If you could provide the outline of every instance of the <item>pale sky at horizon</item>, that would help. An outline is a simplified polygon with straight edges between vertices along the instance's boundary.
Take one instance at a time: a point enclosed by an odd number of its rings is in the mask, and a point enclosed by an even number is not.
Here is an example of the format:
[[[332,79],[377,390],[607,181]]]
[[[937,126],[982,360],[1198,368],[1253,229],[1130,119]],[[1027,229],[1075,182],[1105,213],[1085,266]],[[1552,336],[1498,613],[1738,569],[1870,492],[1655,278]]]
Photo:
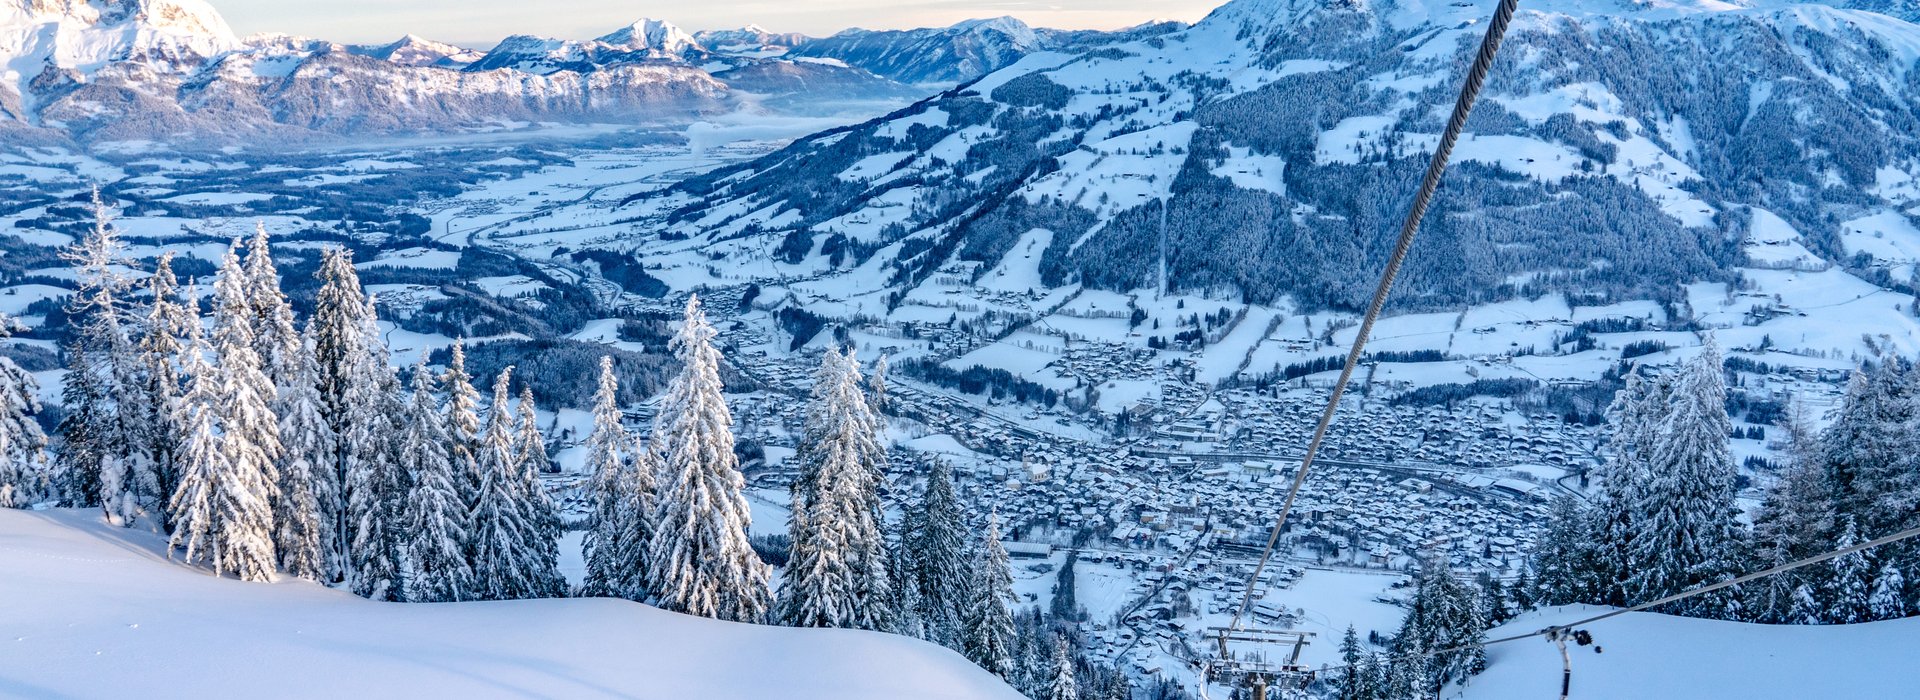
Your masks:
[[[217,9],[239,35],[271,31],[347,43],[386,43],[407,34],[484,49],[513,33],[586,40],[645,17],[667,20],[690,31],[757,24],[771,31],[824,36],[846,28],[893,29],[949,25],[966,19],[1012,15],[1034,26],[1080,29],[1113,29],[1159,19],[1195,21],[1226,0],[803,0],[788,3],[763,0],[712,0],[701,4],[640,0],[204,0]]]

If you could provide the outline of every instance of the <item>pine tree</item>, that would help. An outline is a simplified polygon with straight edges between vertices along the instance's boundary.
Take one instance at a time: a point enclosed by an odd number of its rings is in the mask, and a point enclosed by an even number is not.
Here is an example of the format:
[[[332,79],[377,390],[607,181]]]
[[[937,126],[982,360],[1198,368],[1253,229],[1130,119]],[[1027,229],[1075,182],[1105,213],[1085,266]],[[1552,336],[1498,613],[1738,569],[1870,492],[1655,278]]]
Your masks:
[[[1824,608],[1816,599],[1810,585],[1802,583],[1795,588],[1792,598],[1792,604],[1789,609],[1788,618],[1788,624],[1812,625],[1826,623],[1826,612]]]
[[[287,366],[277,387],[276,412],[279,421],[282,451],[279,467],[281,499],[276,503],[276,545],[282,569],[291,575],[322,581],[338,581],[345,577],[344,544],[337,542],[338,532],[334,526],[343,512],[342,486],[333,469],[335,437],[322,416],[317,367],[313,358],[311,337],[301,336],[298,351],[281,357]]]
[[[877,415],[883,414],[888,410],[890,400],[888,392],[889,388],[887,376],[889,369],[888,359],[886,355],[882,355],[876,360],[870,380],[871,404],[873,412]]]
[[[446,389],[445,422],[449,435],[449,455],[452,463],[456,489],[469,511],[477,507],[483,479],[478,458],[480,433],[479,396],[465,367],[464,342],[456,340],[451,348],[451,359],[442,379]],[[473,547],[469,541],[464,546],[470,560],[473,555]]]
[[[95,369],[94,355],[80,333],[73,333],[63,345],[63,359],[68,371],[63,374],[61,406],[67,411],[58,427],[63,446],[56,455],[56,471],[62,504],[72,506],[100,506],[101,500],[103,469],[107,456],[107,433],[101,430],[111,415],[101,377]],[[117,482],[110,490],[121,492],[125,487]]]
[[[1052,673],[1045,697],[1049,700],[1078,700],[1079,694],[1074,675],[1074,663],[1065,639],[1060,639],[1055,644],[1053,658]]]
[[[221,492],[226,501],[218,516],[222,540],[221,553],[232,557],[227,563],[245,580],[268,580],[278,563],[274,545],[273,502],[279,497],[276,461],[281,455],[278,421],[271,406],[277,394],[274,385],[262,370],[249,317],[250,310],[247,285],[238,257],[238,241],[225,256],[214,286],[213,344],[221,400],[217,408],[224,470]]]
[[[508,388],[513,367],[508,367],[495,377],[492,403],[476,455],[482,479],[477,505],[474,510],[472,563],[475,597],[484,600],[523,598],[532,596],[531,563],[523,560],[530,523],[525,522],[526,508],[520,503],[521,491],[518,478],[518,457],[514,438]]]
[[[972,588],[973,596],[966,611],[963,651],[967,658],[988,671],[1004,679],[1013,680],[1016,672],[1013,650],[1014,634],[1012,607],[1015,603],[1008,557],[1000,539],[998,516],[994,512],[990,517],[978,549],[974,570],[977,577]]]
[[[403,551],[397,526],[408,483],[394,462],[394,417],[400,412],[396,380],[377,326],[373,305],[361,287],[349,253],[338,249],[324,252],[317,276],[322,282],[309,330],[313,340],[322,416],[335,436],[335,477],[343,487],[344,505],[335,524],[336,543],[343,547],[346,574],[354,593],[377,600],[395,600],[406,591],[400,580]]]
[[[1865,552],[1853,552],[1828,561],[1830,586],[1826,607],[1828,621],[1837,624],[1850,624],[1871,620],[1871,602],[1872,588],[1870,578],[1875,573]],[[1851,517],[1843,520],[1839,537],[1833,543],[1832,549],[1844,549],[1859,544],[1859,539]]]
[[[1597,536],[1592,529],[1596,522],[1573,496],[1561,495],[1553,502],[1545,533],[1536,545],[1535,551],[1539,566],[1537,585],[1542,603],[1548,605],[1561,605],[1598,600],[1601,593],[1593,589],[1593,583],[1598,577],[1600,551],[1596,546]]]
[[[250,314],[257,342],[257,351],[268,374],[278,384],[285,383],[298,362],[303,343],[294,324],[294,315],[289,301],[282,291],[278,271],[273,259],[269,237],[264,224],[257,224],[255,236],[249,240],[245,266],[247,293],[251,305]]]
[[[688,299],[684,323],[670,344],[684,367],[670,385],[661,404],[653,442],[661,453],[659,502],[655,535],[649,549],[648,566],[651,592],[663,609],[739,622],[758,622],[767,615],[769,568],[751,548],[747,534],[752,519],[741,491],[745,482],[737,468],[730,413],[724,401],[719,373],[719,354],[711,342],[716,333],[707,322],[697,297]]]
[[[1331,680],[1334,686],[1336,700],[1359,700],[1363,697],[1361,661],[1366,658],[1355,628],[1351,623],[1345,631],[1339,649],[1343,667],[1338,670],[1338,675]]]
[[[915,517],[903,508],[902,517],[897,521],[896,530],[889,539],[890,553],[887,559],[889,581],[893,583],[892,609],[895,615],[893,633],[925,640],[931,639],[924,615],[925,608],[917,578],[920,564],[915,552],[910,547],[913,537]]]
[[[1741,537],[1735,493],[1735,469],[1727,442],[1731,426],[1725,410],[1725,392],[1720,357],[1710,338],[1699,356],[1687,364],[1675,385],[1659,441],[1650,460],[1652,477],[1630,508],[1634,524],[1629,546],[1629,575],[1624,589],[1632,602],[1651,600],[1701,584],[1715,582],[1731,576]],[[1678,613],[1706,616],[1725,614],[1727,597],[1712,595],[1693,598],[1678,606]]]
[[[59,453],[57,465],[66,504],[85,507],[102,506],[109,520],[131,527],[139,512],[143,497],[137,465],[128,461],[127,424],[117,408],[117,399],[130,395],[131,386],[125,385],[133,366],[125,306],[121,299],[129,280],[120,270],[126,265],[125,247],[111,223],[110,215],[96,188],[92,199],[93,225],[63,256],[75,269],[78,287],[66,306],[72,328],[64,353],[68,371],[63,377],[63,405],[69,413],[60,425],[64,446]]]
[[[1523,566],[1519,576],[1509,590],[1514,604],[1512,609],[1517,613],[1522,613],[1534,609],[1538,601],[1536,593],[1537,586],[1531,572],[1531,566]]]
[[[1608,411],[1613,430],[1609,444],[1611,456],[1602,477],[1602,489],[1590,513],[1593,520],[1587,531],[1588,552],[1574,560],[1582,563],[1572,570],[1585,575],[1578,581],[1553,580],[1554,590],[1574,596],[1564,601],[1548,599],[1550,603],[1581,602],[1623,606],[1628,598],[1625,581],[1633,562],[1631,543],[1641,524],[1635,520],[1652,478],[1654,451],[1663,441],[1660,433],[1666,404],[1672,399],[1673,387],[1670,377],[1647,377],[1641,370],[1628,373],[1625,384]],[[1548,583],[1548,572],[1544,564],[1541,573],[1543,584]]]
[[[531,597],[564,597],[566,593],[565,579],[558,573],[558,541],[563,527],[553,501],[540,482],[538,474],[549,470],[550,463],[543,435],[539,428],[536,410],[530,387],[524,387],[519,404],[519,424],[515,461],[517,500],[522,511],[521,520],[525,525],[520,543],[521,560],[526,567]]]
[[[1834,506],[1822,463],[1818,463],[1812,438],[1806,434],[1804,419],[1795,411],[1790,411],[1787,426],[1789,448],[1787,465],[1770,488],[1753,518],[1752,568],[1770,568],[1823,552],[1834,536]],[[1762,622],[1789,623],[1795,589],[1803,582],[1818,583],[1810,570],[1803,569],[1779,574],[1746,585],[1747,608],[1752,619]]]
[[[913,537],[918,567],[916,573],[922,605],[922,617],[927,628],[929,640],[959,650],[964,650],[962,620],[970,604],[969,579],[971,566],[967,560],[965,540],[965,527],[954,489],[951,467],[943,461],[935,460],[931,469]]]
[[[414,368],[412,397],[406,412],[406,425],[399,450],[400,466],[414,476],[403,519],[407,540],[407,600],[421,602],[459,601],[467,599],[471,573],[464,552],[468,514],[455,486],[451,460],[447,451],[448,437],[433,394],[433,376],[423,360]]]
[[[639,517],[650,517],[651,513],[629,511],[633,499],[624,491],[633,483],[634,462],[625,455],[634,441],[623,425],[617,397],[618,387],[610,356],[602,356],[600,365],[601,370],[593,409],[594,425],[586,443],[586,465],[592,476],[590,491],[592,514],[583,542],[586,568],[581,595],[601,597],[630,597],[616,582],[635,580],[639,561],[631,558],[635,551],[622,546],[621,533],[629,527],[628,519]]]
[[[167,251],[158,259],[154,272],[145,279],[149,300],[138,348],[142,382],[136,387],[129,408],[138,425],[136,450],[142,452],[151,468],[151,483],[141,485],[161,517],[161,526],[171,528],[172,520],[167,503],[178,482],[180,468],[176,460],[182,430],[173,420],[183,391],[176,365],[183,350],[181,339],[198,320],[179,300],[177,280],[172,270],[173,253]]]
[[[264,396],[259,394],[257,360],[252,355],[247,328],[233,326],[232,306],[237,300],[231,284],[216,283],[215,344],[210,348],[196,325],[191,327],[183,369],[189,376],[189,389],[182,401],[179,423],[188,430],[182,452],[182,478],[169,503],[177,518],[172,539],[173,547],[185,547],[184,560],[209,562],[216,574],[230,571],[246,581],[270,581],[276,562],[273,540],[272,502],[276,491],[273,456],[278,450],[277,436]],[[210,363],[208,354],[215,354],[221,365]]]
[[[793,486],[793,515],[790,520],[793,556],[785,570],[778,616],[783,623],[794,626],[843,627],[877,630],[889,628],[892,595],[887,575],[873,465],[879,450],[874,421],[867,410],[855,359],[830,349],[819,372],[798,456],[802,473]]]
[[[1850,383],[1843,407],[1822,438],[1822,456],[1826,464],[1825,479],[1832,491],[1836,513],[1854,515],[1861,527],[1871,532],[1888,532],[1907,515],[1895,505],[1910,496],[1898,493],[1906,484],[1906,468],[1912,463],[1917,445],[1912,428],[1917,421],[1913,372],[1908,362],[1891,356],[1867,372],[1857,373]]]
[[[0,508],[22,508],[53,498],[45,450],[46,439],[34,417],[40,408],[36,395],[37,385],[33,377],[17,365],[11,358],[0,357]],[[0,339],[10,335],[16,326],[15,320],[0,313]]]
[[[354,472],[368,470],[379,456],[379,439],[387,414],[382,410],[378,374],[386,368],[374,364],[376,351],[369,343],[376,337],[367,333],[375,314],[362,290],[348,251],[326,250],[316,275],[322,285],[315,298],[315,310],[307,328],[313,348],[322,417],[334,439],[331,452],[332,481],[341,485],[340,508],[331,510],[332,541],[339,549],[337,556],[346,564],[343,573],[349,576],[362,564],[352,551],[358,518],[351,505],[356,481],[367,475]],[[363,496],[363,506],[372,504]]]
[[[207,357],[210,351],[196,323],[190,327],[181,368],[188,381],[188,389],[180,404],[176,421],[185,431],[180,453],[181,473],[180,483],[171,498],[170,509],[176,519],[170,541],[171,549],[184,549],[183,559],[188,562],[205,561],[212,564],[218,574],[225,560],[220,554],[220,522],[223,482],[230,469],[219,431],[219,404],[223,399],[215,369]]]
[[[1419,576],[1419,584],[1396,642],[1395,653],[1403,657],[1414,657],[1445,649],[1457,649],[1404,663],[1416,667],[1419,677],[1432,681],[1422,692],[1429,696],[1448,683],[1462,680],[1485,669],[1486,658],[1482,645],[1487,625],[1484,606],[1475,590],[1462,582],[1442,559],[1434,559],[1424,565]]]
[[[1891,563],[1883,565],[1875,579],[1875,584],[1868,603],[1869,620],[1883,620],[1896,619],[1906,616],[1908,609],[1902,594],[1905,584],[1904,577],[1900,569]]]
[[[1512,615],[1508,607],[1508,597],[1506,588],[1497,575],[1482,573],[1481,578],[1481,599],[1485,607],[1485,618],[1490,625],[1498,625],[1511,619]]]

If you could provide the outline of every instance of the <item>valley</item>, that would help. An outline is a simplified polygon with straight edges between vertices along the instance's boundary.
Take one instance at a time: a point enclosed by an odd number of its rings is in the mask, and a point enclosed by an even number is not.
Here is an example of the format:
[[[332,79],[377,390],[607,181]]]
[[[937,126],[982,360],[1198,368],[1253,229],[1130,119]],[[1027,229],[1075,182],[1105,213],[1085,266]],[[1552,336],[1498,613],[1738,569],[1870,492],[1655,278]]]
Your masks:
[[[458,341],[475,378],[515,367],[554,469],[537,477],[563,521],[558,568],[576,586],[590,569],[582,542],[594,516],[594,371],[613,356],[622,426],[649,439],[680,357],[670,343],[693,296],[712,324],[756,554],[783,567],[823,359],[849,351],[868,375],[886,469],[876,494],[888,531],[924,506],[936,465],[948,466],[969,539],[993,522],[1010,557],[1015,608],[1073,621],[1079,662],[1120,672],[1155,700],[1208,689],[1209,629],[1230,624],[1244,599],[1254,625],[1310,634],[1300,662],[1316,668],[1345,663],[1339,640],[1351,628],[1365,653],[1387,651],[1436,564],[1490,597],[1488,628],[1514,614],[1537,627],[1584,610],[1531,599],[1564,512],[1605,505],[1627,397],[1640,382],[1686,377],[1700,358],[1721,359],[1730,520],[1745,528],[1772,506],[1813,432],[1840,425],[1870,372],[1920,352],[1920,33],[1897,10],[1811,4],[1557,0],[1526,4],[1393,299],[1374,332],[1269,564],[1247,589],[1356,332],[1364,305],[1491,2],[1235,0],[1197,24],[1153,23],[1111,32],[1036,30],[1008,17],[913,31],[852,30],[820,39],[748,28],[694,33],[648,19],[588,41],[513,35],[486,52],[408,37],[382,47],[233,35],[216,16],[152,17],[52,1],[2,6],[0,140],[0,312],[20,323],[0,352],[35,379],[48,432],[60,424],[75,274],[63,253],[96,229],[95,197],[127,246],[118,271],[141,280],[166,253],[182,283],[205,300],[229,243],[265,230],[294,314],[314,313],[324,250],[350,252],[394,367],[447,368]],[[1498,664],[1463,697],[1522,697],[1535,686]],[[922,647],[866,642],[931,674],[967,679]],[[1646,646],[1671,619],[1637,615],[1629,637]],[[1905,634],[1912,626],[1878,621],[1872,634]],[[1686,634],[1735,622],[1682,620]],[[45,45],[21,27],[61,27]]]

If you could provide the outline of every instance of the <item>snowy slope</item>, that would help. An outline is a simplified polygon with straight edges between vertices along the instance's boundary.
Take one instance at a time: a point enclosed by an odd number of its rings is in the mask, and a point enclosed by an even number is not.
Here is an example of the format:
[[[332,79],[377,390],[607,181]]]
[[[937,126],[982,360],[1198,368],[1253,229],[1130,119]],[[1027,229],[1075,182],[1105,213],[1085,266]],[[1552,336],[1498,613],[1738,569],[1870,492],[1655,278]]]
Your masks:
[[[1624,698],[1650,699],[1740,698],[1745,700],[1909,697],[1920,684],[1920,666],[1913,663],[1915,647],[1920,645],[1920,618],[1837,626],[1786,626],[1737,623],[1635,613],[1586,626],[1603,652],[1571,645],[1573,676],[1570,698],[1581,700]],[[1446,694],[1472,700],[1534,700],[1558,696],[1562,664],[1556,647],[1542,639],[1528,639],[1488,648],[1489,668],[1460,693],[1451,690]],[[1533,630],[1598,613],[1599,609],[1575,606],[1530,613],[1488,634],[1493,637]]]
[[[156,536],[104,526],[95,511],[3,511],[0,523],[0,623],[7,645],[0,655],[0,695],[28,697],[510,697],[891,700],[899,698],[1013,700],[1018,694],[950,651],[910,639],[863,632],[738,625],[672,614],[624,601],[591,599],[411,605],[375,603],[298,580],[260,585],[219,578],[163,559]]]
[[[824,312],[946,319],[950,296],[1001,293],[984,281],[1038,228],[1053,234],[1038,260],[1038,290],[1188,294],[1306,313],[1348,312],[1364,304],[1493,2],[1235,0],[1184,31],[1072,53],[1043,51],[877,121],[818,134],[759,161],[719,171],[628,203],[626,211],[654,222],[620,244],[672,261],[726,255],[735,266],[688,278],[704,285],[802,277],[798,287],[845,303]],[[1447,312],[1519,299],[1566,296],[1565,312],[1524,320],[1560,324],[1526,337],[1538,349],[1585,309],[1658,299],[1677,317],[1735,329],[1756,300],[1777,297],[1784,315],[1839,302],[1877,285],[1899,296],[1914,260],[1902,243],[1920,206],[1920,27],[1882,15],[1815,4],[1546,0],[1523,7],[1397,289],[1393,310]],[[1750,269],[1787,264],[1745,242],[1766,238],[1779,221],[1796,230],[1813,266],[1834,265],[1828,280],[1794,273],[1748,275]],[[1865,349],[1822,328],[1753,328],[1753,342],[1791,336],[1794,349],[1845,356]],[[1906,348],[1920,342],[1912,323],[1877,315],[1868,322]],[[1503,335],[1501,349],[1524,349],[1531,343]],[[876,56],[905,46],[887,41]]]

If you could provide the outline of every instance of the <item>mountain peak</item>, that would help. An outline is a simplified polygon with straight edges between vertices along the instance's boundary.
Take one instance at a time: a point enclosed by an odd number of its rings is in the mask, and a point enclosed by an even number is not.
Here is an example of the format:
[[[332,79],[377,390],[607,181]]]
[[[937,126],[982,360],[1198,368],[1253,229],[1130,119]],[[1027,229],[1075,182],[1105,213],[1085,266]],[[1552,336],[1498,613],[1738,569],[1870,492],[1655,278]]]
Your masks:
[[[216,10],[202,0],[7,0],[0,16],[13,15],[6,24],[24,23],[39,24],[70,21],[80,24],[98,26],[132,25],[162,33],[204,36],[236,44],[238,39]]]
[[[691,49],[699,50],[699,45],[693,36],[670,22],[648,18],[643,18],[629,25],[597,39],[601,42],[636,49],[649,49],[670,54],[681,54]]]
[[[481,53],[449,44],[427,39],[408,32],[395,42],[379,46],[355,47],[353,52],[401,65],[416,66],[461,67],[479,60]]]

